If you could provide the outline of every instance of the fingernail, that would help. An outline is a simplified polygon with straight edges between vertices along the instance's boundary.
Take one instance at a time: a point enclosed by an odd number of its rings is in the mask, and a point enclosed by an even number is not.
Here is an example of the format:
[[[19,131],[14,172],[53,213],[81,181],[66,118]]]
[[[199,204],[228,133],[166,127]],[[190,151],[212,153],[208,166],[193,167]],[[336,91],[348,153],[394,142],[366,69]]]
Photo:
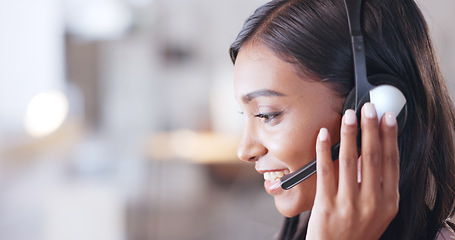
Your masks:
[[[396,123],[396,117],[394,112],[389,112],[384,115],[386,115],[385,117],[385,121],[386,125],[391,126],[391,127],[395,125]]]
[[[344,118],[344,123],[348,125],[354,125],[356,120],[356,118],[355,111],[351,109],[349,109],[345,111]]]
[[[365,103],[363,107],[363,112],[365,117],[371,119],[375,118],[376,116],[376,111],[374,105],[371,103]]]
[[[328,130],[325,128],[321,128],[319,132],[318,137],[319,141],[326,141],[328,137]]]

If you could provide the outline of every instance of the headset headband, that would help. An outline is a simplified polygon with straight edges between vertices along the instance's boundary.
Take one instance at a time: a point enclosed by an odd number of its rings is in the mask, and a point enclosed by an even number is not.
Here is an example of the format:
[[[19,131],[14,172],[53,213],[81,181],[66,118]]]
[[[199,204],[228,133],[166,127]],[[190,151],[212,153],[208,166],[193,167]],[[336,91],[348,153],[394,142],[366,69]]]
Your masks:
[[[367,79],[365,52],[363,37],[361,29],[361,10],[362,0],[344,0],[345,3],[349,28],[351,39],[353,54],[354,67],[355,87],[356,91],[355,96],[355,111],[359,110],[358,107],[361,107],[360,102],[362,101],[362,97],[367,95],[366,93],[371,89],[371,85],[369,83]]]

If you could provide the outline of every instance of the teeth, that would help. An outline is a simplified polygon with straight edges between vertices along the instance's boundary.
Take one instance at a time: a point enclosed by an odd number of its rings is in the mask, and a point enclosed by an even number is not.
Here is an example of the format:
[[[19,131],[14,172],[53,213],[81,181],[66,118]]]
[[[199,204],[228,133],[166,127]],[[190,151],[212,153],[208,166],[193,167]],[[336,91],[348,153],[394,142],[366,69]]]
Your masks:
[[[272,181],[272,180],[276,181],[280,179],[285,175],[290,173],[290,171],[289,170],[285,170],[283,171],[267,172],[264,173],[264,180]]]
[[[272,180],[275,180],[277,177],[276,172],[270,172],[270,176]]]

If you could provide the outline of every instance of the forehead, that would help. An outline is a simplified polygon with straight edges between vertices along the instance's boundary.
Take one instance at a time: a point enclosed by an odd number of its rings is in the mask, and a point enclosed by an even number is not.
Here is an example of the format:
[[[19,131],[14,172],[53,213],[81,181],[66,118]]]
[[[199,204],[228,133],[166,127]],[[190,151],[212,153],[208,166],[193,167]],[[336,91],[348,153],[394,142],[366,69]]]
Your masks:
[[[258,44],[246,44],[239,52],[235,63],[234,72],[234,85],[236,96],[238,99],[252,91],[256,91],[260,89],[269,89],[283,93],[287,95],[298,94],[310,81],[306,81],[297,73],[293,64],[284,61],[279,58],[270,50],[266,47]]]

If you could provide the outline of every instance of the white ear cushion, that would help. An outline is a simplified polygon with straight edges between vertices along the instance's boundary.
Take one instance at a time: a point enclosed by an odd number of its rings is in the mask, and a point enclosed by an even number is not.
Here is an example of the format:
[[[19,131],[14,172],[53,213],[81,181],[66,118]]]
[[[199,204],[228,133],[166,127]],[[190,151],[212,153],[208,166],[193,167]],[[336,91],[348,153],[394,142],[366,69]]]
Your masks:
[[[402,93],[399,89],[391,85],[380,85],[370,90],[370,102],[374,104],[376,109],[379,122],[382,117],[384,113],[390,112],[394,112],[397,117],[401,111],[406,103],[406,99]]]

